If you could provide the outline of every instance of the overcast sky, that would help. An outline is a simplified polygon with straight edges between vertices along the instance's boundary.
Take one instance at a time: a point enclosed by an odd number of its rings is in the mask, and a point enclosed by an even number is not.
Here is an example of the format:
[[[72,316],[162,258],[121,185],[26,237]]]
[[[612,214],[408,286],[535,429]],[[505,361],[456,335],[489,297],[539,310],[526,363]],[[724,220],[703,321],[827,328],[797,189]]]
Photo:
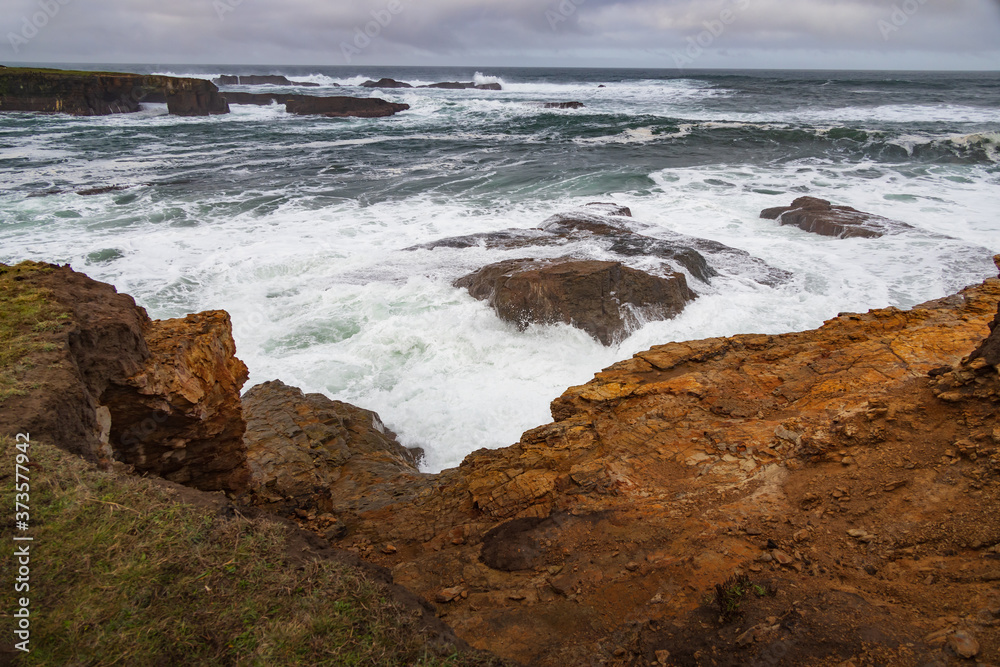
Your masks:
[[[1000,0],[618,0],[156,0],[1,0],[2,62],[294,65],[416,65],[712,68],[934,69],[1000,69]]]

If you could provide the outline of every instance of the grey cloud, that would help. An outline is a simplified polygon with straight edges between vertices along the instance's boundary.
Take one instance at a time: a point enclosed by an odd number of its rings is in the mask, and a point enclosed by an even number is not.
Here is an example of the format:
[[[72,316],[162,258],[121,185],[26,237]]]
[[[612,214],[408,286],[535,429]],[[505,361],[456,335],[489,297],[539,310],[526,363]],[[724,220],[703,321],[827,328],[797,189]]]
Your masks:
[[[546,66],[572,52],[587,61],[579,64],[647,64],[644,54],[677,48],[706,29],[719,27],[724,11],[730,19],[711,45],[715,66],[755,64],[746,60],[746,53],[770,53],[769,62],[788,53],[788,66],[795,66],[794,54],[804,50],[827,52],[834,67],[839,54],[886,54],[923,53],[976,63],[994,61],[1000,68],[1000,0],[985,0],[549,0],[398,0],[403,6],[359,57],[358,63],[391,64],[465,64],[481,58]],[[306,0],[70,0],[18,57],[32,61],[215,62],[342,64],[340,46],[378,17],[385,18],[389,0],[346,2]],[[0,21],[3,33],[17,30],[21,18],[39,10],[38,0],[6,0],[11,8]]]

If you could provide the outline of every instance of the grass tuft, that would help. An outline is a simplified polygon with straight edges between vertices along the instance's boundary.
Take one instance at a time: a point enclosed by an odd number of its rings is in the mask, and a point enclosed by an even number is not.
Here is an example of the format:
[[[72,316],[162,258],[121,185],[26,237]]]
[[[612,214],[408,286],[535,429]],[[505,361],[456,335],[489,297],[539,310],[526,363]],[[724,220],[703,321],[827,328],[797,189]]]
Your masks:
[[[726,624],[736,620],[743,615],[742,606],[744,599],[749,596],[760,597],[775,594],[770,588],[754,582],[745,574],[732,576],[723,583],[716,585],[714,601],[719,611],[721,623]]]

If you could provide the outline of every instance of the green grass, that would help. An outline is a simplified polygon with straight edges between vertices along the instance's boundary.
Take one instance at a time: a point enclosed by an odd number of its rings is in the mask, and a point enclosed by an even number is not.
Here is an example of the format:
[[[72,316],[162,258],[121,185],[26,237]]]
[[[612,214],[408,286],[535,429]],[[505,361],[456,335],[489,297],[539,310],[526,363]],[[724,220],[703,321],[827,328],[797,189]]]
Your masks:
[[[32,355],[39,352],[52,352],[58,347],[48,340],[46,334],[60,330],[69,316],[51,300],[48,292],[31,284],[30,278],[34,274],[52,271],[48,266],[31,262],[25,262],[13,267],[0,264],[0,405],[7,398],[14,395],[23,395],[27,388],[22,381],[25,374],[33,364]]]
[[[774,593],[768,588],[752,581],[746,574],[731,577],[723,583],[716,585],[714,601],[719,611],[721,622],[725,624],[738,619],[743,615],[742,606],[745,598],[749,596],[763,597]]]
[[[20,657],[21,665],[488,665],[500,662],[477,655],[457,653],[453,647],[432,648],[423,637],[414,614],[393,602],[387,589],[346,565],[315,558],[295,560],[288,556],[289,527],[269,520],[220,515],[212,508],[177,503],[166,490],[142,478],[98,470],[76,457],[40,443],[30,444],[32,552],[31,570],[31,653]],[[15,448],[11,438],[0,438],[0,456],[5,463],[0,469],[0,506],[13,509]]]

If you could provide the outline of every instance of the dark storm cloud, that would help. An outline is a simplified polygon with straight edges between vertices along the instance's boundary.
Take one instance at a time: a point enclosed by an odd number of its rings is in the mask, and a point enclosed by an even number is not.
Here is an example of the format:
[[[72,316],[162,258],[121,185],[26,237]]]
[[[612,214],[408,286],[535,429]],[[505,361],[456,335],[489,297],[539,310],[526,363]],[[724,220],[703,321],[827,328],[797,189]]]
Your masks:
[[[841,67],[845,58],[861,66],[913,57],[925,66],[936,63],[1000,68],[1000,2],[996,0],[686,0],[364,0],[349,2],[306,0],[8,0],[0,24],[10,61],[196,62],[344,64],[345,47],[357,49],[351,56],[358,63],[409,64],[468,64],[486,61],[542,65],[577,60],[579,65],[663,65],[648,58],[668,58],[700,38],[704,66],[768,64],[775,60],[794,67],[803,53]],[[22,38],[39,12],[45,15],[29,39]]]

